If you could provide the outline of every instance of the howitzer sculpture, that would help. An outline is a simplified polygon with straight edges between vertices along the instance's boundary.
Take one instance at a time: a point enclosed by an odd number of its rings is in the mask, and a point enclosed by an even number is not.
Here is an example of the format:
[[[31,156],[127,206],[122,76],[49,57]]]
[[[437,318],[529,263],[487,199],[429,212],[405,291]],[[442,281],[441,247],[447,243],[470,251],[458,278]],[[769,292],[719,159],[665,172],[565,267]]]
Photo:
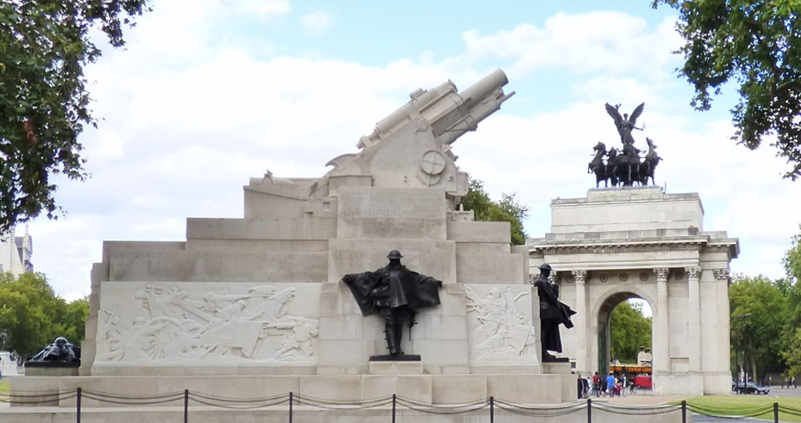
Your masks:
[[[362,150],[357,154],[343,154],[327,162],[335,168],[312,186],[312,197],[317,197],[340,186],[339,180],[345,178],[351,181],[361,176],[374,176],[372,185],[382,187],[444,186],[450,200],[456,203],[467,191],[467,173],[457,171],[454,161],[458,158],[451,151],[451,144],[466,132],[476,130],[478,123],[499,109],[501,105],[515,93],[504,94],[502,87],[509,82],[503,71],[497,70],[459,94],[453,82],[449,81],[429,90],[418,89],[410,94],[411,101],[378,123],[371,134],[362,137],[356,145]],[[416,181],[410,181],[406,171],[410,168],[417,168]]]

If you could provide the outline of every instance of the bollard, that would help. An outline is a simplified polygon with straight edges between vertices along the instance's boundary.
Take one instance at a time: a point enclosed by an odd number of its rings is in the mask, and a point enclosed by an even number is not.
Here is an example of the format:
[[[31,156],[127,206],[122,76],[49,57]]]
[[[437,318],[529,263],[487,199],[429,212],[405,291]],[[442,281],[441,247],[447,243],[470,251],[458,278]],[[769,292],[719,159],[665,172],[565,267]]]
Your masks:
[[[80,423],[81,421],[81,404],[82,388],[78,386],[77,390],[76,405],[76,423]]]
[[[188,412],[189,394],[189,390],[185,388],[184,395],[184,423],[188,423]]]
[[[293,419],[293,393],[291,390],[289,393],[289,423],[292,423]]]
[[[490,423],[494,423],[494,396],[491,396],[490,399]]]
[[[686,400],[682,400],[681,406],[682,408],[682,423],[686,423],[687,422],[686,415],[687,409],[687,405]]]
[[[779,423],[779,404],[780,403],[776,402],[773,404],[774,416],[774,423]]]
[[[396,394],[393,394],[392,397],[392,423],[395,423],[396,421]]]
[[[587,421],[588,423],[592,423],[592,400],[590,397],[587,401]]]

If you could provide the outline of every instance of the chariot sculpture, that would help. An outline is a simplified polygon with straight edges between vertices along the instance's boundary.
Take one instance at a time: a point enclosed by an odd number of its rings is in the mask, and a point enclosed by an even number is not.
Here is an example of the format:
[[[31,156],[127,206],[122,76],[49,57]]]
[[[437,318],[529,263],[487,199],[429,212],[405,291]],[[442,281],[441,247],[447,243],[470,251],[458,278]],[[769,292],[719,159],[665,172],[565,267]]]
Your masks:
[[[606,102],[605,106],[607,113],[613,118],[623,147],[619,150],[613,146],[608,152],[603,142],[598,142],[593,149],[595,151],[593,160],[588,164],[588,173],[594,173],[596,177],[596,188],[599,188],[602,181],[607,188],[610,184],[614,187],[619,186],[628,187],[636,185],[647,186],[649,180],[655,185],[655,170],[658,164],[662,159],[656,152],[656,145],[651,138],[646,138],[648,149],[645,157],[640,157],[641,150],[636,147],[632,131],[645,129],[636,127],[636,120],[642,113],[644,109],[644,102],[636,107],[630,116],[625,113],[621,116],[619,112],[620,104],[613,106]]]

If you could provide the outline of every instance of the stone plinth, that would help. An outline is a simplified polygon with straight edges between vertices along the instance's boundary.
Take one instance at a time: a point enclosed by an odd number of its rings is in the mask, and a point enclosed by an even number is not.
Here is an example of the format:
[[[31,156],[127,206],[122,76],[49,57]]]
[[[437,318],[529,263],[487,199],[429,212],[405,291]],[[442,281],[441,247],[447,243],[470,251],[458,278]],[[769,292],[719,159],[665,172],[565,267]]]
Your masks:
[[[422,362],[418,361],[369,361],[369,374],[385,375],[414,374],[423,374],[423,367]]]
[[[80,364],[79,362],[29,362],[25,364],[25,376],[38,376],[53,377],[74,376],[78,376]]]
[[[61,377],[21,377],[11,379],[12,392],[34,392],[49,393],[74,390],[79,387],[85,390],[119,396],[149,396],[181,392],[186,389],[201,395],[230,398],[267,398],[292,392],[299,396],[343,403],[354,403],[388,397],[394,394],[423,403],[439,405],[472,403],[494,397],[521,404],[550,404],[574,400],[576,385],[575,376],[568,374],[521,374],[515,375],[465,374],[387,373],[354,375],[223,376],[98,376],[65,378]],[[84,398],[81,405],[86,408],[107,407],[127,407],[122,404],[102,403],[90,398]],[[71,408],[76,406],[74,397],[54,401],[47,405]],[[372,369],[403,372],[411,370],[401,365],[393,368],[377,366]],[[182,398],[156,406],[162,408],[182,405]],[[27,406],[15,402],[14,408]]]

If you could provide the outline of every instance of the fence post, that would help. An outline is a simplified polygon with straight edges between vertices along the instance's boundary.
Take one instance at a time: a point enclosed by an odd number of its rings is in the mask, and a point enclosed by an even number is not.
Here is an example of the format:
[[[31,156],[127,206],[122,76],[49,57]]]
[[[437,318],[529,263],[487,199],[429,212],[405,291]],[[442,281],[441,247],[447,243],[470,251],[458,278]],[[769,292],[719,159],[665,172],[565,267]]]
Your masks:
[[[494,396],[491,396],[490,399],[490,423],[494,423]]]
[[[76,405],[76,423],[80,423],[81,421],[81,406],[82,388],[78,386],[77,390]]]
[[[289,423],[292,423],[293,419],[293,393],[291,390],[289,393]]]
[[[392,397],[392,423],[395,423],[396,421],[396,394],[393,394]]]
[[[185,388],[184,395],[184,423],[188,423],[188,414],[189,394],[189,390]]]
[[[592,399],[590,398],[588,398],[587,403],[587,421],[588,423],[592,423]]]
[[[682,423],[686,423],[687,421],[686,416],[687,408],[687,404],[686,400],[682,400],[681,404],[682,414]]]
[[[776,402],[773,404],[774,418],[774,423],[779,423],[779,404],[780,403]]]

